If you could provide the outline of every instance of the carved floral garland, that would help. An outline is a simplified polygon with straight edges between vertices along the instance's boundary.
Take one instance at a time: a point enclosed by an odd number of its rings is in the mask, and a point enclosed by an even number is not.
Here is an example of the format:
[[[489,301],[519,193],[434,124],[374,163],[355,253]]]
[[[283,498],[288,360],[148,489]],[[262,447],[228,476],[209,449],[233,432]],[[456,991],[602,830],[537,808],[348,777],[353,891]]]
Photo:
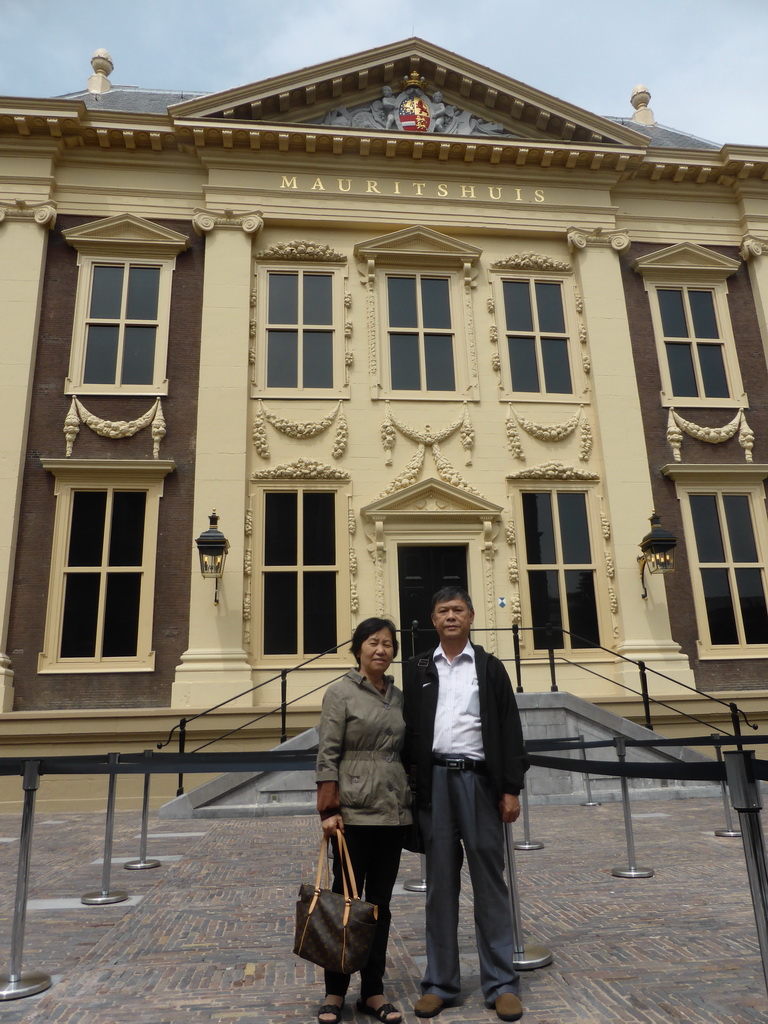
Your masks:
[[[305,422],[295,421],[280,417],[266,409],[263,402],[259,399],[257,415],[254,420],[252,434],[253,442],[258,454],[265,459],[269,458],[270,452],[265,426],[266,421],[284,435],[297,440],[302,440],[314,437],[326,430],[336,421],[336,430],[332,454],[334,459],[340,458],[346,450],[348,438],[348,427],[341,401],[337,403],[335,409],[320,421],[309,421]]]
[[[515,411],[510,402],[508,415],[506,420],[507,446],[517,460],[525,461],[525,455],[517,428],[517,424],[530,436],[540,441],[553,443],[564,440],[571,436],[580,423],[581,437],[579,448],[579,459],[585,462],[589,460],[593,446],[593,438],[590,426],[582,407],[569,419],[559,424],[538,424],[523,417]]]
[[[713,444],[720,444],[733,438],[738,433],[739,443],[745,451],[745,462],[753,462],[752,450],[754,445],[754,433],[748,425],[743,409],[740,409],[732,421],[720,427],[703,427],[683,418],[670,407],[667,431],[667,439],[673,451],[675,461],[681,462],[681,448],[684,434],[698,440]]]
[[[66,440],[66,458],[71,457],[74,443],[80,431],[80,423],[84,424],[100,436],[115,439],[129,438],[151,423],[152,427],[151,431],[153,442],[153,458],[159,458],[159,446],[166,433],[166,425],[159,397],[147,412],[134,421],[110,421],[96,416],[88,411],[77,398],[73,397],[63,430]]]
[[[392,412],[388,401],[386,407],[385,419],[381,427],[381,441],[386,454],[386,465],[392,465],[392,452],[394,448],[398,431],[406,437],[425,446],[432,446],[447,439],[459,429],[462,446],[467,454],[465,465],[472,465],[472,451],[475,440],[475,432],[470,419],[466,402],[461,417],[440,431],[432,432],[428,423],[422,432],[399,421]]]

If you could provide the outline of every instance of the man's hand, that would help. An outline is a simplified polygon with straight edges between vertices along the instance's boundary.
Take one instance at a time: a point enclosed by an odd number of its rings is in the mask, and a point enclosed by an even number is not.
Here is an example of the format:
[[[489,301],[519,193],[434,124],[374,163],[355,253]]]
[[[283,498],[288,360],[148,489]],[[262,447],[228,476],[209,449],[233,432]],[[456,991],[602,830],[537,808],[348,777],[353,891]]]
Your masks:
[[[504,793],[498,804],[500,817],[503,823],[512,823],[516,821],[520,814],[520,805],[519,798],[512,794]]]
[[[328,817],[322,820],[322,829],[324,838],[328,839],[335,836],[337,829],[344,833],[344,825],[342,817],[339,813]]]

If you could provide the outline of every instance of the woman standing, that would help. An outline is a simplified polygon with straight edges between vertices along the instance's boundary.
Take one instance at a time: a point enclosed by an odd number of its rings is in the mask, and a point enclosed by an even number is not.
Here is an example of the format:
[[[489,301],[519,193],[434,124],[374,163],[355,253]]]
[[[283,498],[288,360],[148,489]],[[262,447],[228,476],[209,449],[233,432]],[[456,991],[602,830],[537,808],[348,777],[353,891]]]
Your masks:
[[[316,772],[318,812],[321,816],[324,837],[334,837],[337,829],[342,830],[351,856],[358,892],[379,908],[376,932],[368,963],[361,971],[361,993],[356,1008],[386,1024],[401,1024],[402,1014],[383,997],[383,984],[390,919],[390,899],[398,871],[405,827],[411,823],[410,792],[401,757],[405,729],[402,714],[402,693],[385,673],[398,652],[395,625],[389,620],[369,617],[356,628],[350,647],[359,667],[328,688],[323,701]],[[316,1016],[320,1024],[338,1024],[351,976],[325,971],[326,1000]],[[334,891],[342,892],[341,863],[334,840]]]

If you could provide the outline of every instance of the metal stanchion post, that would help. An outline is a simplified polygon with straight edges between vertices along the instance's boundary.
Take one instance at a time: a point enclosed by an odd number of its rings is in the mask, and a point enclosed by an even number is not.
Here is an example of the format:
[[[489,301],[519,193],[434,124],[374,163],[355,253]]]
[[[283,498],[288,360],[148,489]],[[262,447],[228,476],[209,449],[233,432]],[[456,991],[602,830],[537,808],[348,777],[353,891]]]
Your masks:
[[[516,682],[516,693],[523,693],[521,665],[521,654],[519,628],[518,624],[513,624],[512,628]]]
[[[424,854],[420,854],[420,869],[421,873],[419,878],[414,878],[406,880],[403,884],[403,888],[407,891],[425,893],[426,891],[426,858]]]
[[[512,922],[514,950],[513,965],[518,970],[530,970],[546,966],[552,962],[553,954],[548,948],[534,942],[524,943],[519,907],[519,899],[514,859],[514,845],[511,825],[506,823],[503,827],[504,835],[504,849],[510,912]]]
[[[125,901],[129,895],[123,890],[109,890],[110,880],[115,801],[116,774],[110,773],[109,778],[105,833],[104,853],[102,879],[102,888],[100,892],[91,892],[84,894],[81,898],[81,902],[86,905],[103,905]],[[120,757],[119,753],[109,753],[109,765],[117,765]]]
[[[25,761],[24,766],[23,785],[24,793],[14,914],[12,927],[10,968],[8,974],[0,974],[0,1000],[7,1000],[34,995],[51,987],[51,977],[47,974],[37,971],[21,972],[22,962],[33,827],[36,792],[39,786],[39,761]]]
[[[594,801],[592,797],[591,784],[589,773],[585,771],[584,776],[587,799],[586,801],[581,803],[580,805],[586,807],[600,806],[599,802]],[[582,760],[587,761],[586,751],[582,745],[581,751],[581,756]],[[577,738],[583,745],[584,739],[583,734],[577,734]]]
[[[728,795],[728,791],[725,780],[720,781],[726,827],[714,830],[714,835],[718,837],[738,838],[742,836],[742,832],[734,828],[731,813],[731,807]],[[717,759],[720,764],[723,764],[723,756],[721,746],[717,741],[719,740],[719,734],[712,734],[715,744]]]
[[[530,837],[529,808],[528,796],[526,787],[524,787],[520,794],[524,832],[524,841],[514,843],[514,849],[521,851],[530,851],[543,849],[545,844],[539,841],[532,841]]]
[[[764,837],[760,819],[760,812],[762,808],[759,786],[754,774],[754,751],[726,751],[725,758],[726,771],[731,800],[739,815],[747,870],[755,918],[765,983],[768,991],[768,872]]]
[[[654,869],[638,867],[635,862],[635,853],[629,796],[628,782],[625,776],[620,776],[628,858],[628,867],[615,867],[611,869],[611,875],[622,878],[646,878],[651,877],[655,874]],[[626,751],[625,742],[622,737],[615,737],[615,743],[618,760],[623,763],[626,759]]]
[[[147,859],[146,855],[147,849],[147,841],[150,783],[150,774],[148,770],[144,776],[143,796],[141,826],[139,859],[128,861],[124,864],[124,868],[129,870],[148,869],[159,867],[162,863],[156,859]],[[149,759],[152,755],[152,750],[144,750],[144,756]]]

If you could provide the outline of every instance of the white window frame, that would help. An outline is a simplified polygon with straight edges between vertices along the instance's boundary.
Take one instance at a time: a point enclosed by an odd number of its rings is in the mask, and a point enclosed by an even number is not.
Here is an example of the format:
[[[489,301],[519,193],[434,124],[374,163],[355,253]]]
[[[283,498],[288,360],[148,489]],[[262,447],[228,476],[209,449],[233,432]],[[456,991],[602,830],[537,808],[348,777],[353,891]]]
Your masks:
[[[479,401],[479,386],[473,310],[474,268],[481,255],[480,249],[423,226],[416,226],[356,244],[354,253],[361,264],[361,279],[367,290],[367,313],[371,398],[395,401]],[[428,391],[424,377],[420,390],[393,390],[391,386],[387,276],[414,276],[449,277],[454,357],[455,388],[450,391]]]
[[[658,362],[662,384],[660,398],[663,407],[699,408],[747,408],[749,403],[742,379],[728,305],[727,278],[739,268],[739,262],[692,243],[682,243],[641,257],[634,261],[633,268],[643,276],[649,299]],[[658,298],[657,290],[699,290],[711,292],[719,331],[724,368],[730,397],[715,398],[674,395]],[[700,342],[692,335],[690,341],[693,347]],[[702,344],[716,344],[719,342],[703,339]],[[697,376],[698,359],[694,358],[694,365]]]
[[[43,649],[38,658],[38,673],[96,673],[154,671],[155,656],[152,647],[152,634],[159,505],[165,476],[176,468],[171,460],[102,460],[44,459],[42,466],[54,475],[56,502],[46,620]],[[113,658],[96,655],[92,658],[63,658],[59,656],[62,632],[68,549],[74,492],[87,491],[141,491],[146,493],[141,592],[136,656]],[[94,567],[94,571],[104,571],[102,567]]]
[[[254,529],[254,580],[253,607],[259,610],[252,640],[252,654],[259,667],[285,667],[316,656],[317,652],[303,652],[303,589],[299,595],[297,635],[297,651],[293,653],[264,654],[264,574],[268,572],[292,568],[288,566],[265,565],[264,537],[266,494],[278,492],[302,494],[309,491],[335,493],[336,610],[337,639],[342,645],[350,634],[345,632],[345,624],[350,624],[349,545],[347,506],[347,487],[333,480],[281,479],[266,479],[260,482],[252,495],[251,504],[253,522],[261,525],[259,530]],[[344,646],[334,654],[326,655],[321,664],[349,666],[348,650]],[[303,567],[293,566],[298,575],[304,572]]]
[[[698,632],[697,651],[699,660],[768,658],[768,644],[748,644],[743,641],[736,645],[714,645],[709,638],[709,626],[693,522],[689,496],[699,494],[714,494],[719,497],[730,494],[743,495],[748,497],[758,561],[749,565],[762,570],[766,594],[768,597],[768,519],[764,481],[768,476],[768,464],[722,465],[674,464],[662,467],[662,473],[674,480],[681,511]],[[738,602],[733,601],[737,630],[743,638],[743,629]],[[722,567],[732,571],[735,564],[732,559],[722,562]],[[727,535],[722,538],[727,551],[729,546]],[[737,593],[731,586],[732,600]],[[733,585],[733,577],[729,570],[729,580]],[[718,514],[723,508],[718,500]]]
[[[177,254],[189,246],[189,237],[126,213],[63,231],[65,240],[78,250],[78,278],[74,314],[69,373],[65,383],[65,393],[75,395],[138,395],[155,396],[168,394],[167,361],[172,279]],[[160,271],[156,325],[153,379],[149,384],[85,383],[84,377],[91,294],[95,266],[123,266],[126,275],[130,267],[157,267]],[[126,320],[112,321],[120,325],[122,339]]]
[[[566,273],[550,273],[546,272],[524,273],[506,270],[492,272],[491,282],[496,318],[501,382],[499,397],[501,401],[513,401],[517,404],[528,403],[576,404],[584,401],[587,386],[580,354],[577,350],[577,343],[579,327],[572,287],[566,289],[566,283],[572,284],[572,277]],[[572,387],[572,393],[562,393],[541,391],[535,392],[521,392],[513,389],[508,340],[508,332],[506,326],[506,315],[503,285],[505,281],[526,281],[530,287],[537,282],[560,284],[566,332],[568,358]],[[544,382],[541,361],[541,331],[533,330],[531,334],[535,336],[537,347],[537,362],[540,372],[540,382]]]
[[[520,479],[514,478],[509,481],[511,487],[510,502],[516,524],[516,542],[519,570],[519,590],[523,624],[533,626],[533,616],[528,579],[528,569],[555,568],[560,575],[565,569],[580,568],[580,566],[562,563],[562,552],[558,552],[561,560],[546,567],[528,563],[525,538],[525,524],[522,497],[524,493],[548,493],[554,497],[557,492],[584,493],[592,561],[590,568],[594,573],[594,585],[599,642],[602,648],[608,646],[606,640],[612,635],[603,552],[605,547],[601,532],[598,499],[595,486],[581,481],[549,481]],[[598,647],[572,647],[569,636],[563,633],[565,645],[554,650],[563,651],[582,660],[603,660],[610,656]],[[527,628],[520,633],[521,646],[529,649],[535,656],[546,657],[546,648],[535,648],[534,634]]]
[[[257,341],[255,347],[252,386],[252,397],[287,398],[349,398],[349,378],[345,358],[345,338],[347,331],[344,314],[347,273],[347,267],[323,262],[271,261],[257,265],[255,270],[256,298],[259,309],[256,323]],[[267,359],[268,355],[267,334],[269,327],[268,320],[269,274],[326,274],[332,277],[332,322],[328,329],[333,334],[332,364],[333,374],[333,386],[329,388],[283,387],[269,387],[267,383]],[[295,326],[300,335],[303,325],[287,325],[284,329],[290,329]],[[281,329],[285,325],[274,325]]]

